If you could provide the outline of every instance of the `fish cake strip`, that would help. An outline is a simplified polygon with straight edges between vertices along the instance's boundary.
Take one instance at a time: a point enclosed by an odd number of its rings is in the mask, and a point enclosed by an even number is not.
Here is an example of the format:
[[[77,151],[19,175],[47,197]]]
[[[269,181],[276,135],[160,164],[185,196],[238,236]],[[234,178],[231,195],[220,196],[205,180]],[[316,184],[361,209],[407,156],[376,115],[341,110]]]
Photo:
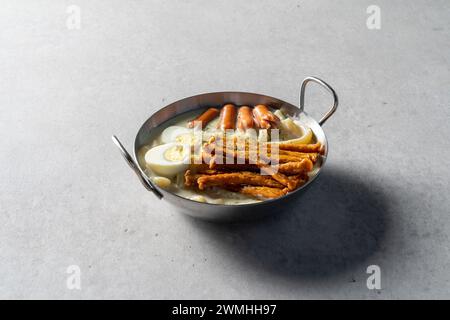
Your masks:
[[[273,188],[271,187],[249,186],[243,186],[245,187],[241,188],[239,192],[259,199],[272,199],[280,197],[288,193],[286,189]]]
[[[281,163],[294,162],[302,160],[302,158],[299,158],[282,155],[262,154],[255,153],[253,154],[245,153],[247,154],[235,154],[233,159],[238,160],[243,163],[249,163],[254,164],[259,162],[268,163],[272,162],[273,163]],[[232,153],[226,153],[232,157],[233,157]]]
[[[308,176],[305,174],[300,174],[292,176],[288,176],[282,173],[276,171],[275,168],[269,166],[265,166],[260,169],[266,174],[271,175],[272,178],[277,181],[284,185],[288,190],[288,191],[292,191],[296,189],[302,185],[307,182]]]
[[[281,153],[285,154],[289,154],[290,152],[303,153],[323,153],[323,148],[322,144],[318,142],[319,143],[311,144],[306,144],[284,143],[267,143],[262,146],[268,148],[267,149],[267,150],[271,150],[272,146],[276,146],[278,148],[280,155]],[[262,147],[259,145],[258,144],[258,148]],[[246,147],[247,149],[247,144]]]
[[[187,170],[184,175],[184,180],[185,186],[190,187],[199,185],[198,184],[197,182],[198,178],[199,178],[203,176],[203,174],[199,174],[195,173],[190,170]]]
[[[289,191],[292,191],[296,189],[297,189],[303,185],[309,180],[308,175],[304,174],[299,174],[301,175],[289,176],[288,179],[291,180],[294,185],[293,189]]]
[[[318,154],[311,153],[311,154],[306,153],[303,155],[296,156],[282,155],[274,155],[270,154],[266,155],[260,155],[259,159],[264,161],[267,162],[271,161],[272,162],[284,163],[297,162],[301,161],[304,159],[308,159],[314,163],[317,162],[318,156]]]
[[[280,143],[278,147],[281,150],[293,151],[297,152],[308,153],[321,153],[323,152],[321,143],[309,144],[298,144]]]
[[[273,178],[273,179],[279,182],[285,186],[290,191],[292,191],[296,189],[297,187],[297,181],[293,179],[291,179],[287,176],[281,173],[277,172],[270,176]]]
[[[253,150],[257,149],[266,148],[269,152],[272,148],[272,146],[278,148],[280,154],[290,154],[291,152],[302,153],[316,153],[323,154],[324,148],[320,142],[312,144],[285,143],[281,142],[282,143],[275,143],[271,142],[262,144],[257,142],[250,144],[247,140],[245,143],[245,150]],[[244,147],[240,146],[241,149],[244,149]]]
[[[311,160],[307,159],[304,159],[298,162],[291,162],[283,164],[278,165],[278,172],[289,175],[293,175],[302,174],[311,171],[313,168],[313,164]]]
[[[243,185],[264,186],[276,188],[283,188],[284,186],[280,183],[269,176],[262,175],[252,172],[243,171],[243,172],[224,173],[215,175],[203,176],[197,179],[200,191],[205,189],[205,188],[214,186],[233,185]]]
[[[258,161],[269,162],[285,163],[292,162],[297,162],[302,160],[306,158],[310,160],[314,163],[318,161],[319,155],[318,153],[307,153],[293,152],[289,154],[285,154],[281,153],[277,154],[272,154],[271,152],[263,153],[259,152],[258,150],[254,150],[251,152],[247,150],[243,150],[235,151],[237,150],[224,149],[222,152],[222,163],[226,163],[227,158],[232,159],[236,163],[257,163]],[[212,169],[218,163],[217,159],[221,159],[216,155],[213,160],[209,159],[208,163],[210,163]],[[240,160],[239,162],[236,160]]]
[[[214,172],[218,173],[219,172],[229,172],[250,171],[255,171],[255,172],[260,170],[259,166],[256,164],[215,164],[213,169],[211,169],[209,164],[194,164],[196,165],[191,165],[190,168],[196,172],[201,173]]]

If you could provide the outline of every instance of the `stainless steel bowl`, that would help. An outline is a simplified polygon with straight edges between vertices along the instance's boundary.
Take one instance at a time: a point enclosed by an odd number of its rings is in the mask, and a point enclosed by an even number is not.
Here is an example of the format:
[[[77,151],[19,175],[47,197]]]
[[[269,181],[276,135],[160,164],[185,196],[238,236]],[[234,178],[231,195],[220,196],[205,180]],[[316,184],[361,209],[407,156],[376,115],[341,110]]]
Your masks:
[[[134,171],[146,189],[150,191],[160,199],[164,199],[174,206],[176,210],[194,217],[214,221],[231,221],[255,219],[279,210],[284,205],[293,197],[297,197],[303,193],[317,177],[324,165],[328,152],[327,139],[322,127],[326,120],[336,111],[338,104],[338,98],[334,90],[326,82],[314,77],[306,77],[302,83],[300,94],[300,108],[279,99],[259,94],[242,92],[220,92],[200,94],[177,101],[161,109],[155,113],[142,125],[137,134],[134,147],[134,158],[128,153],[116,136],[112,137],[114,142],[118,147],[129,165]],[[138,161],[136,155],[139,149],[153,139],[155,135],[155,129],[163,123],[182,113],[213,106],[221,106],[226,103],[232,103],[238,105],[251,105],[264,104],[276,109],[280,109],[285,114],[301,117],[303,122],[311,128],[317,138],[325,147],[323,160],[317,174],[302,187],[282,197],[257,203],[237,205],[227,205],[203,203],[184,198],[154,185],[144,173],[145,164]],[[318,122],[304,112],[305,87],[310,82],[316,82],[332,94],[334,101],[332,107]]]

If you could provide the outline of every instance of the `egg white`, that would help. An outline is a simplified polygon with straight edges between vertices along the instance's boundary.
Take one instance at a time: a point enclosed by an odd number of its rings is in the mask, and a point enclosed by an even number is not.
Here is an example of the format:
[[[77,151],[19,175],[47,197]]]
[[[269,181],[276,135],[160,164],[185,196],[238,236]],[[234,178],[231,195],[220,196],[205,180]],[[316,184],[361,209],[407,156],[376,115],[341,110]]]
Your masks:
[[[187,137],[190,135],[193,135],[193,130],[185,127],[179,126],[170,126],[163,130],[161,134],[161,142],[163,143],[178,142],[188,142],[183,140]]]

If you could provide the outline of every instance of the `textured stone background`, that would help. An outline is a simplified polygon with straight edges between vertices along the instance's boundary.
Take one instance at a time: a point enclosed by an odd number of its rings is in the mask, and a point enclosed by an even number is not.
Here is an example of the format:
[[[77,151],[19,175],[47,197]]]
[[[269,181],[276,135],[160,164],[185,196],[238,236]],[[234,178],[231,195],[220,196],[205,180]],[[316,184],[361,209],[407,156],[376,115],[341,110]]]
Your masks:
[[[449,210],[450,5],[447,0],[435,1],[271,1],[20,1],[3,1],[0,13],[0,124],[3,135],[0,145],[0,298],[372,298],[448,298],[450,289]],[[317,75],[334,86],[341,100],[340,108],[324,127],[329,138],[331,151],[324,173],[313,187],[286,212],[277,212],[271,219],[240,226],[210,225],[181,216],[149,193],[138,182],[110,140],[111,134],[117,134],[129,148],[141,123],[160,107],[186,96],[209,91],[235,90],[264,93],[297,104],[300,81],[307,75]],[[328,108],[329,96],[311,86],[306,109],[317,118]],[[373,263],[382,267],[382,290],[368,290],[366,268]],[[82,290],[66,289],[67,267],[74,264],[81,267]],[[366,8],[373,3],[381,7],[381,30],[368,30]],[[81,7],[81,30],[68,30],[66,9],[71,3]]]

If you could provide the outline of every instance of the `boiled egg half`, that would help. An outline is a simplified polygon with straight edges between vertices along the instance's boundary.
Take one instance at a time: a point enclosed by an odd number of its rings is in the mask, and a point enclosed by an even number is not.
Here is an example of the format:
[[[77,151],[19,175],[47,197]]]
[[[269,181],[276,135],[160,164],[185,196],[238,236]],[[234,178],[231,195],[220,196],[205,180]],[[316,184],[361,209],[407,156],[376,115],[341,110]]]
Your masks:
[[[186,144],[174,142],[154,147],[146,152],[145,157],[145,161],[148,167],[157,174],[166,177],[171,177],[187,169],[189,165],[190,161],[191,149],[190,144]]]
[[[183,143],[192,143],[194,138],[194,131],[191,129],[185,127],[179,126],[168,126],[161,134],[161,142],[164,143],[176,142]]]

